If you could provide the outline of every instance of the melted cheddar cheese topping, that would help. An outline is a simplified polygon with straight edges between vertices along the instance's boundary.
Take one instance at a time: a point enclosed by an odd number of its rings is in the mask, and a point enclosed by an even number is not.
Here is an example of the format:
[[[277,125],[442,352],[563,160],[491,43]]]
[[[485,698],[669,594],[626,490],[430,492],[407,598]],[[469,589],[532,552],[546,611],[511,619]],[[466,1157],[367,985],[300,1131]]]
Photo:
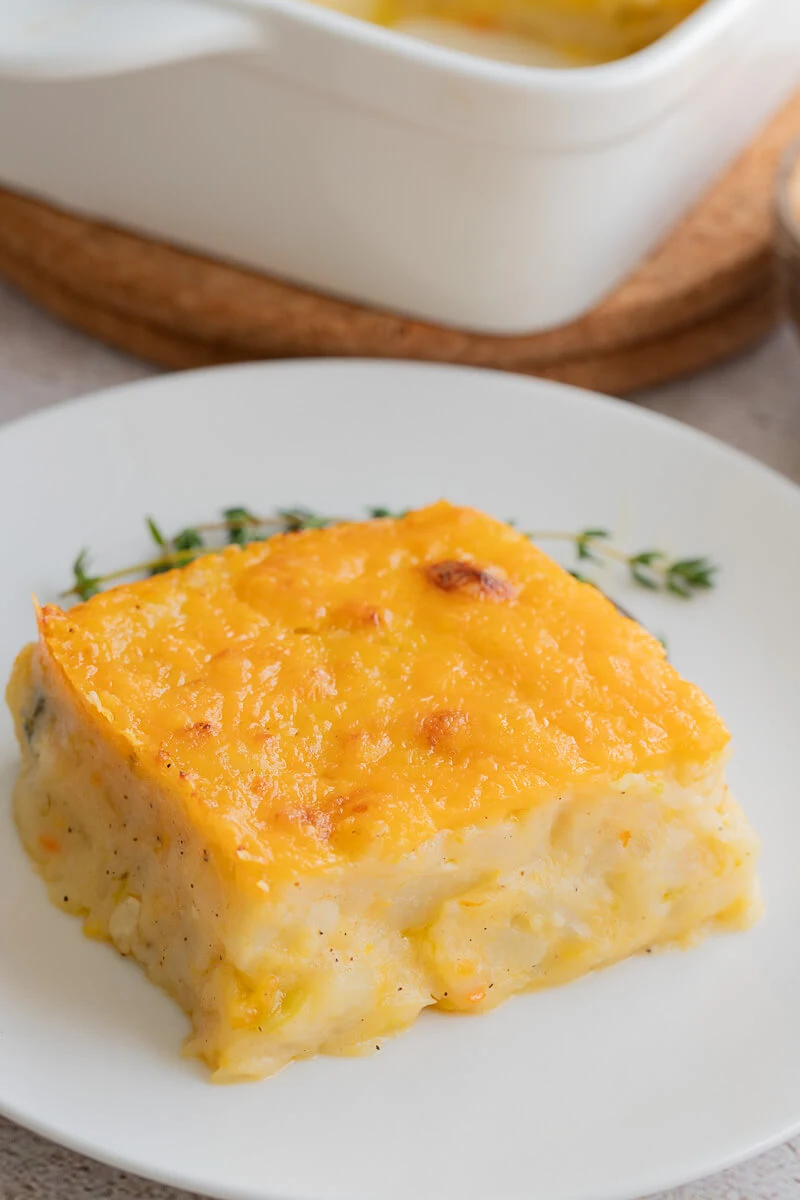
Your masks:
[[[39,615],[44,654],[102,736],[174,801],[213,850],[249,878],[285,879],[369,857],[395,862],[442,829],[456,830],[526,813],[565,789],[593,791],[630,773],[690,781],[724,751],[729,737],[708,699],[670,667],[660,644],[589,585],[579,583],[511,527],[474,511],[442,502],[397,520],[377,520],[288,535],[201,558],[189,567],[105,592],[68,611],[46,606]]]

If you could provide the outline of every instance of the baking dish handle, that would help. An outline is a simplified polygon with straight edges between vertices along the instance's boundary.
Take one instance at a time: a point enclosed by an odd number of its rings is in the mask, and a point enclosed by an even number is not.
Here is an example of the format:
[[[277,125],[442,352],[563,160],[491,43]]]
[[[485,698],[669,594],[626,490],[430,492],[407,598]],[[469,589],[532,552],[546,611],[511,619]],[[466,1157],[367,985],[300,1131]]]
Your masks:
[[[0,0],[0,77],[45,81],[76,79],[117,75],[164,64],[238,50],[264,48],[269,36],[260,16],[210,0]]]

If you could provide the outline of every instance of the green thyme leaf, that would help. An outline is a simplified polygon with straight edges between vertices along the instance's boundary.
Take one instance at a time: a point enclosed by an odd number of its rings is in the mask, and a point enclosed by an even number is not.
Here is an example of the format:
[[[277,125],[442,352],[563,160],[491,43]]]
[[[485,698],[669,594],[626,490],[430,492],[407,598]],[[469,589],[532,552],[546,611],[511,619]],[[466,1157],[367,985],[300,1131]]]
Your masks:
[[[406,516],[409,510],[394,510],[384,507],[379,506],[377,507],[370,507],[366,509],[369,519],[401,519]],[[513,524],[513,522],[508,523]]]
[[[718,567],[705,557],[674,561],[668,566],[667,573],[668,583],[676,583],[680,586],[683,585],[690,590],[695,589],[708,589],[713,587],[715,582],[714,577]]]
[[[145,518],[147,526],[154,542],[161,548],[166,548],[168,543],[162,532],[153,517],[149,516]]]
[[[242,506],[234,506],[222,510],[222,515],[227,524],[259,524],[259,518],[249,510]]]
[[[670,593],[683,599],[687,599],[691,598],[692,590],[690,586],[676,577],[668,577],[666,583],[666,590]]]
[[[579,560],[591,561],[599,565],[603,562],[593,551],[593,543],[611,538],[609,531],[601,528],[589,528],[575,535],[575,545]]]
[[[665,557],[662,551],[655,550],[646,550],[638,553],[629,558],[629,562],[633,565],[639,565],[648,566],[652,565]]]
[[[631,576],[634,582],[647,589],[655,591],[659,590],[659,584],[656,579],[636,565],[631,565]]]
[[[172,540],[172,546],[176,552],[188,551],[201,548],[205,545],[203,537],[196,528],[190,527],[179,532]]]
[[[229,544],[237,544],[243,547],[254,541],[264,540],[271,534],[260,528],[263,524],[256,515],[243,506],[236,506],[223,510],[222,514],[227,527],[227,535]]]
[[[304,530],[325,528],[332,523],[331,518],[325,517],[308,510],[300,508],[293,509],[279,509],[277,515],[284,521],[287,532],[299,532]]]
[[[86,569],[89,563],[88,551],[84,549],[79,554],[74,561],[72,569],[74,580],[73,590],[79,596],[81,600],[86,601],[99,592],[102,579],[98,576],[90,576]]]

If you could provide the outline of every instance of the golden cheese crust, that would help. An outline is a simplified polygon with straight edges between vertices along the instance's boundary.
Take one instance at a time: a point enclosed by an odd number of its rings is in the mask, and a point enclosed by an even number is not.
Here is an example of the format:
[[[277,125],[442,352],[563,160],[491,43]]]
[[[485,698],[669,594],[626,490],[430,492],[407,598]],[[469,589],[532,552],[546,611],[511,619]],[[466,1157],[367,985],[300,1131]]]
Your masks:
[[[405,516],[280,536],[245,548],[231,547],[182,569],[111,590],[65,612],[49,605],[39,613],[42,654],[100,735],[175,802],[217,857],[244,882],[284,881],[366,859],[395,863],[435,834],[526,813],[567,789],[588,792],[631,773],[689,782],[723,754],[729,735],[706,697],[671,668],[659,643],[637,624],[621,616],[595,588],[578,582],[511,527],[472,510],[442,502]]]

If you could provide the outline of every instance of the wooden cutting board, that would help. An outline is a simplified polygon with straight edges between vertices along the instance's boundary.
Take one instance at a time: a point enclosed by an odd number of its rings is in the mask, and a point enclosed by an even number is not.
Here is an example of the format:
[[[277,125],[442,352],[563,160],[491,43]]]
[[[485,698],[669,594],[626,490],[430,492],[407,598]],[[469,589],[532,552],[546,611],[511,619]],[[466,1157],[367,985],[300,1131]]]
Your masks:
[[[0,275],[61,319],[118,348],[167,367],[183,368],[250,359],[309,356],[353,356],[407,358],[470,364],[528,373],[620,394],[698,370],[747,348],[767,333],[778,318],[772,267],[773,198],[775,174],[783,150],[800,135],[800,96],[799,92],[664,242],[614,294],[581,320],[551,332],[509,337],[480,335],[441,327],[338,300],[67,213],[0,188]]]

